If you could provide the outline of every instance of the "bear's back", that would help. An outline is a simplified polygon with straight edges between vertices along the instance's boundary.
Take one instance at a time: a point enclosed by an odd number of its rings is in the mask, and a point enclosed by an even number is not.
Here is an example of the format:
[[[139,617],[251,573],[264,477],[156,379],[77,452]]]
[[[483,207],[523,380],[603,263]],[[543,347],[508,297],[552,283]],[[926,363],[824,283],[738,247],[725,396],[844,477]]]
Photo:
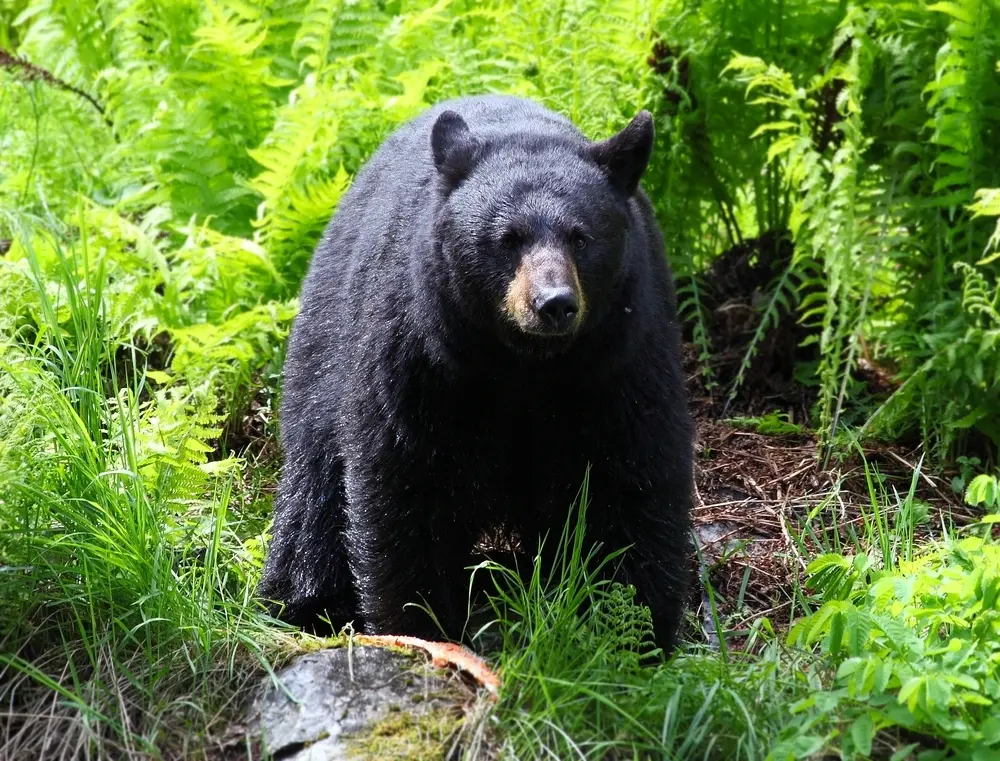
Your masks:
[[[399,212],[415,204],[422,211],[436,200],[434,191],[438,173],[434,165],[431,149],[431,133],[434,123],[442,112],[451,110],[463,117],[474,137],[487,145],[497,145],[514,141],[541,140],[585,147],[587,141],[571,122],[534,102],[510,96],[485,95],[468,97],[441,102],[400,127],[385,140],[358,174],[337,210],[338,215],[353,215],[359,207],[371,212],[374,205],[380,210]]]

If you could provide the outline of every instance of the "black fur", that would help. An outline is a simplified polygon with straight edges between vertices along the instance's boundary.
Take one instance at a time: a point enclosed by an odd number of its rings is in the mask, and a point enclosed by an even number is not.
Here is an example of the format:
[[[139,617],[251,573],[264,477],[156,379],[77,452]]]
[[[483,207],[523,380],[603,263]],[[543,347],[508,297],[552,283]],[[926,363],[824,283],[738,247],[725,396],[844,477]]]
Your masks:
[[[615,138],[594,145],[566,120],[528,101],[505,97],[476,97],[440,104],[394,133],[371,159],[343,200],[314,255],[288,349],[280,420],[285,461],[260,595],[284,604],[282,618],[307,625],[325,612],[337,627],[351,620],[368,633],[437,634],[426,614],[403,604],[426,601],[452,637],[461,634],[473,544],[482,533],[500,524],[517,533],[528,550],[547,529],[557,536],[590,463],[589,532],[607,551],[631,545],[619,572],[652,610],[658,643],[670,647],[681,615],[687,575],[691,471],[691,430],[684,397],[674,293],[660,238],[648,200],[636,188],[652,145],[652,121],[643,113]],[[503,311],[504,297],[526,245],[571,246],[587,306],[579,332],[569,338],[525,334]]]

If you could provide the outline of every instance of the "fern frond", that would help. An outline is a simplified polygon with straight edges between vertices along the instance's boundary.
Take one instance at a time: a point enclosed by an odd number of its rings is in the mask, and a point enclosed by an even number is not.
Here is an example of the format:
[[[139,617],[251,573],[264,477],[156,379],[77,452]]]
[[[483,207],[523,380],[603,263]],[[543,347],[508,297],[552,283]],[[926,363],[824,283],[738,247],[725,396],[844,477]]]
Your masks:
[[[799,300],[799,287],[801,283],[799,272],[804,260],[795,256],[770,288],[770,294],[753,335],[744,353],[733,381],[731,382],[726,404],[727,408],[735,399],[745,380],[746,373],[750,368],[762,342],[768,333],[777,326],[782,316],[793,312]]]
[[[389,20],[388,16],[376,3],[352,2],[345,0],[310,0],[304,12],[290,52],[300,61],[300,65],[308,71],[319,72],[335,61],[360,52],[374,45]]]

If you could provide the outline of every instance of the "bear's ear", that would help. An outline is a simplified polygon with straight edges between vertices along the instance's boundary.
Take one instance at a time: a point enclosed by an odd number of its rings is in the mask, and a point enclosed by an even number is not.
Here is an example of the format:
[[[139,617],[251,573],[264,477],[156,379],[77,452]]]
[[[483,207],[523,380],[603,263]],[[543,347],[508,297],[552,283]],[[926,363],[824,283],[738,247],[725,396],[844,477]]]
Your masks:
[[[438,170],[452,185],[456,185],[469,173],[478,157],[480,146],[462,117],[454,111],[446,110],[439,115],[433,127],[431,135],[431,145],[435,165]]]
[[[620,191],[629,196],[634,193],[646,168],[652,148],[654,135],[653,119],[648,111],[643,110],[639,112],[623,130],[609,139],[594,145],[590,148],[591,157],[606,174],[611,184]]]

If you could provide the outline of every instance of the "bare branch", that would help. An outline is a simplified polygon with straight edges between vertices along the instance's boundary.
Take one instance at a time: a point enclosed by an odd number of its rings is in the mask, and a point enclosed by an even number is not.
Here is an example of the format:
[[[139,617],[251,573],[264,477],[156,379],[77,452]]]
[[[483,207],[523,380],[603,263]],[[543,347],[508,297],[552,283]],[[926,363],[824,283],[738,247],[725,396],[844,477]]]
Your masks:
[[[18,74],[27,81],[41,81],[55,88],[73,93],[87,101],[103,116],[110,127],[110,122],[106,116],[104,107],[93,96],[55,76],[45,69],[19,57],[0,47],[0,68],[8,69]]]

